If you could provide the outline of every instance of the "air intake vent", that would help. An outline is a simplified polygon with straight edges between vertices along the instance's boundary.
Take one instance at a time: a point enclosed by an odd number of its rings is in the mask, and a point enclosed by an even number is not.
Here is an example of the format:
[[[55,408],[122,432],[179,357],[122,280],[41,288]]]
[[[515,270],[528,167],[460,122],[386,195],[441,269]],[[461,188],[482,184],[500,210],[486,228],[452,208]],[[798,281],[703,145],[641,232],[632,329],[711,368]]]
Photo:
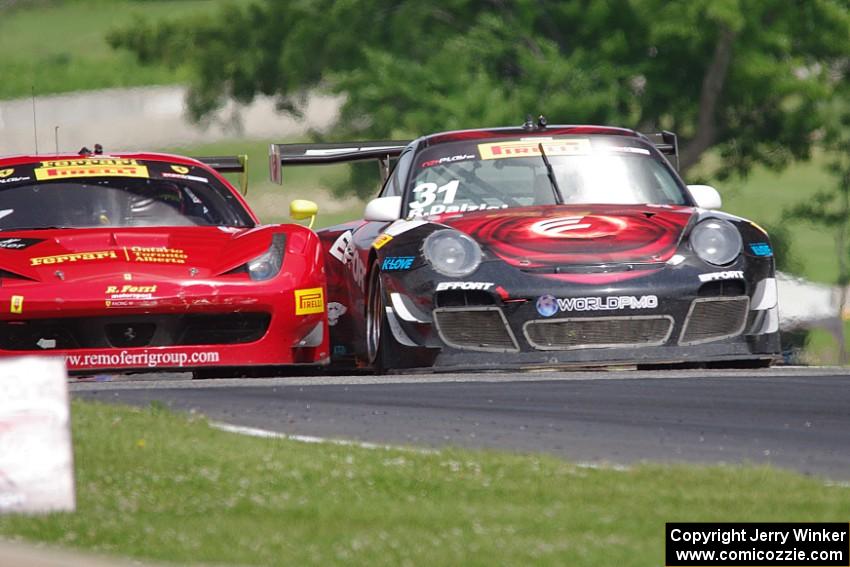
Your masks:
[[[737,336],[743,332],[747,317],[749,306],[749,298],[745,296],[726,298],[697,298],[692,303],[679,341],[680,345],[690,345],[714,341]]]
[[[533,347],[539,350],[565,350],[585,348],[637,347],[662,345],[667,341],[672,331],[673,319],[669,316],[637,316],[631,317],[578,318],[528,321],[523,330],[526,338]]]
[[[460,349],[494,352],[515,352],[519,350],[515,339],[500,308],[496,307],[471,307],[462,309],[452,308],[438,308],[433,311],[434,320],[440,337],[447,345]]]

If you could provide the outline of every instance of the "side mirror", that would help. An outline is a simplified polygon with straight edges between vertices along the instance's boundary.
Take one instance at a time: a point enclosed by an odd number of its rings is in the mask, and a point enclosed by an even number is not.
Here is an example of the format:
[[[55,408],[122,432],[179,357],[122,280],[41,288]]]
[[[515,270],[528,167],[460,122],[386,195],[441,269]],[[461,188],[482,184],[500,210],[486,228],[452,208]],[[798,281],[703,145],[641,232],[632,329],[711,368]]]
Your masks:
[[[401,212],[402,196],[392,196],[390,197],[382,197],[371,200],[365,208],[364,217],[365,221],[388,222],[398,220],[401,216]]]
[[[300,220],[311,219],[310,225],[312,228],[313,220],[318,212],[318,206],[315,202],[307,200],[297,199],[290,202],[290,217],[294,220]]]
[[[720,195],[714,187],[707,185],[688,185],[687,187],[697,206],[706,209],[720,209],[722,205],[722,200]]]

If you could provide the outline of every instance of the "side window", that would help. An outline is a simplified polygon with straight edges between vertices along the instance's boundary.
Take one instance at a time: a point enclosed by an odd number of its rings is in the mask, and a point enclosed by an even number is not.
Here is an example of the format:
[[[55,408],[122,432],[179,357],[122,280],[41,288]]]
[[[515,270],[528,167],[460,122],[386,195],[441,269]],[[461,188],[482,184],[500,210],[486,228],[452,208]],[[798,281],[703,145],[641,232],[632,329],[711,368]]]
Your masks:
[[[399,158],[393,170],[379,195],[381,197],[398,196],[402,196],[404,192],[404,182],[407,177],[408,173],[414,154],[414,149],[411,147],[405,150]]]

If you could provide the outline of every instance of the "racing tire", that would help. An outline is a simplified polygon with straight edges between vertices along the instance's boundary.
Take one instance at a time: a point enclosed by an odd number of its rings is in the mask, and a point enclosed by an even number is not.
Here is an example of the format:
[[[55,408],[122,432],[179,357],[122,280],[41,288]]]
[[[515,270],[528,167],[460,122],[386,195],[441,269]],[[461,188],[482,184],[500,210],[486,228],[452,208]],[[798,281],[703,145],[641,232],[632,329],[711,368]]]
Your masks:
[[[394,337],[386,316],[386,296],[381,279],[381,274],[378,261],[373,263],[369,278],[365,323],[366,362],[375,374],[382,374],[391,369],[403,369],[431,365],[436,355],[436,349],[410,347],[400,344]]]

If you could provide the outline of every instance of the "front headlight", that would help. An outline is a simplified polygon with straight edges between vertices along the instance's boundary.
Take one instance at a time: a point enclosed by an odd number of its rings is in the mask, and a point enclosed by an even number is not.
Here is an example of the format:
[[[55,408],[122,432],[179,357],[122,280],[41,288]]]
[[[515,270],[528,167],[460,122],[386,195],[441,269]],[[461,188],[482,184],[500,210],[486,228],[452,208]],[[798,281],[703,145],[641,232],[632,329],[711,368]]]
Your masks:
[[[742,238],[736,227],[728,221],[716,218],[711,218],[698,223],[692,231],[690,238],[691,245],[698,256],[707,263],[720,266],[728,264],[735,260],[742,250]]]
[[[275,234],[272,238],[272,243],[268,250],[260,256],[246,263],[247,270],[252,280],[257,281],[262,281],[267,280],[277,275],[282,267],[285,241],[285,234]]]
[[[481,262],[482,254],[479,245],[469,236],[454,230],[446,229],[433,232],[424,241],[422,251],[425,258],[437,272],[450,277],[458,277],[467,275],[475,271]]]

